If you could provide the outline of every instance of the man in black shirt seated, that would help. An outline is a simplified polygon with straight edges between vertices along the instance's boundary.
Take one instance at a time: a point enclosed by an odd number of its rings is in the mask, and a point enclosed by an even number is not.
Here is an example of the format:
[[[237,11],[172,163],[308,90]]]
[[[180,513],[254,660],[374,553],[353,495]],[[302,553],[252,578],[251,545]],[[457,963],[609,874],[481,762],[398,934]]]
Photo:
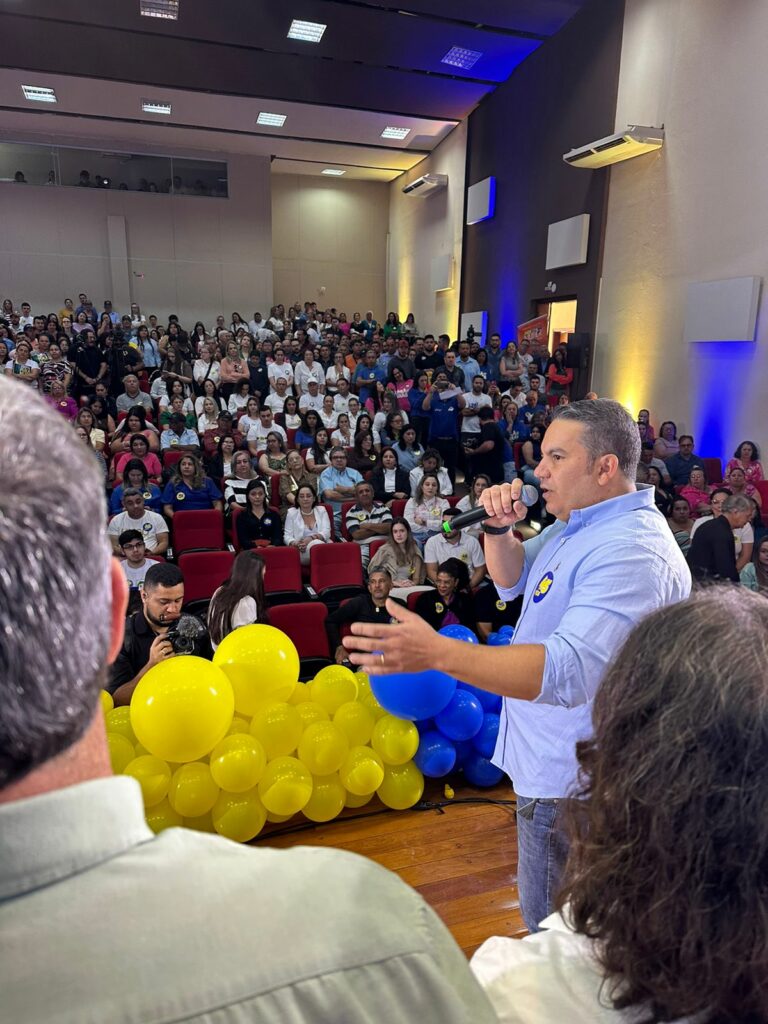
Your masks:
[[[341,626],[355,622],[378,623],[390,623],[394,621],[387,611],[385,606],[393,585],[392,577],[386,569],[375,569],[368,577],[368,593],[348,600],[326,618],[326,629],[332,654],[338,664],[346,663],[348,659],[347,651],[341,644]],[[405,603],[393,598],[404,607]]]
[[[141,595],[143,608],[127,619],[121,651],[112,666],[108,688],[113,695],[116,706],[129,704],[136,686],[149,669],[180,652],[179,643],[167,634],[178,626],[184,601],[184,579],[181,570],[173,564],[159,563],[147,570]],[[213,652],[203,626],[198,622],[200,636],[189,642],[191,650],[183,652],[210,658]],[[184,616],[185,620],[197,621],[193,616]],[[186,635],[178,640],[186,641]]]
[[[701,525],[694,534],[688,554],[688,561],[693,577],[700,582],[713,581],[730,581],[739,584],[739,573],[736,567],[735,541],[733,531],[743,528],[751,519],[754,512],[752,501],[744,495],[731,495],[724,501],[721,515]]]

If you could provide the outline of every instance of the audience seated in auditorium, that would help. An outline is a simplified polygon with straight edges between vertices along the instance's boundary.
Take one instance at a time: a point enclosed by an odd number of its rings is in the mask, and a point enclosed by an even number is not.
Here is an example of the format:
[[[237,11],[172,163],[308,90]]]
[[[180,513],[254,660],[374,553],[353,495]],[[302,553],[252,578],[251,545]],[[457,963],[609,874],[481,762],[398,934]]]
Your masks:
[[[451,557],[440,565],[435,580],[435,588],[421,594],[415,604],[415,612],[431,625],[433,629],[438,630],[447,625],[460,624],[474,630],[476,622],[474,607],[469,588],[469,571],[467,565],[458,558]]]
[[[671,514],[667,521],[683,554],[687,555],[690,548],[692,534],[695,522],[691,515],[691,510],[687,498],[678,496],[673,499]]]
[[[702,459],[694,453],[694,438],[690,435],[681,435],[678,444],[678,451],[667,458],[665,463],[674,487],[683,487],[689,485],[690,475],[694,468],[704,469],[704,464]]]
[[[757,503],[759,507],[762,507],[762,498],[755,484],[748,481],[743,467],[740,465],[732,465],[724,480],[726,486],[730,489],[733,494],[742,494],[752,499]]]
[[[412,497],[407,501],[404,511],[404,516],[410,525],[414,538],[422,549],[427,540],[441,530],[443,512],[449,507],[447,499],[441,496],[439,478],[435,473],[426,472],[418,482]]]
[[[735,468],[741,468],[744,472],[746,483],[754,484],[764,479],[759,450],[753,441],[744,441],[737,448],[732,459],[727,463],[725,470],[725,478],[728,479],[731,470]]]
[[[693,578],[701,582],[722,582],[726,581],[739,582],[739,572],[737,568],[734,531],[743,529],[752,518],[753,507],[750,501],[745,495],[735,494],[727,497],[723,502],[721,514],[702,524],[692,537],[687,559]]]
[[[117,552],[119,548],[119,537],[126,530],[132,529],[140,532],[148,550],[154,555],[163,555],[167,551],[169,542],[169,531],[165,519],[156,512],[146,507],[144,493],[138,488],[129,486],[123,488],[121,496],[123,511],[115,515],[109,523],[107,532],[112,544],[113,551]]]
[[[367,592],[346,601],[338,608],[330,613],[326,620],[326,627],[331,653],[337,663],[348,663],[348,655],[345,648],[341,645],[341,627],[355,622],[374,623],[387,623],[391,621],[390,614],[386,608],[386,602],[390,598],[394,580],[386,569],[379,567],[369,571],[368,576]],[[392,598],[402,604],[400,600]]]
[[[115,553],[123,556],[120,560],[120,565],[128,584],[129,592],[126,614],[131,615],[141,609],[141,594],[147,572],[156,562],[146,557],[146,546],[141,532],[136,529],[125,529],[119,536]]]
[[[344,514],[344,524],[351,540],[360,546],[363,568],[367,567],[370,556],[370,541],[379,537],[386,537],[390,534],[392,514],[388,506],[382,502],[374,500],[374,490],[372,484],[364,480],[357,483],[354,488],[355,502]]]
[[[212,649],[215,651],[224,638],[237,628],[255,623],[270,624],[264,589],[265,562],[255,550],[243,550],[236,556],[230,575],[214,593],[208,609],[207,622]]]
[[[330,543],[332,539],[332,527],[328,512],[318,501],[317,495],[311,484],[300,484],[295,496],[295,505],[287,510],[283,533],[284,543],[289,546],[298,548],[302,565],[309,565],[311,548],[318,544]]]
[[[449,559],[458,559],[466,565],[469,573],[469,586],[472,590],[480,586],[486,574],[485,556],[478,540],[466,531],[452,529],[448,533],[445,527],[450,527],[451,521],[458,513],[457,509],[449,508],[442,511],[442,530],[427,540],[424,547],[424,559],[428,581],[436,585],[440,566]]]
[[[163,513],[169,520],[179,511],[205,510],[210,509],[223,510],[222,495],[217,485],[204,473],[202,465],[197,455],[187,451],[174,466],[168,483],[162,493]]]
[[[768,934],[763,907],[768,840],[768,762],[765,673],[768,656],[768,602],[756,595],[716,587],[648,616],[633,630],[602,682],[593,705],[594,737],[577,745],[582,787],[570,810],[573,836],[558,912],[545,920],[539,933],[521,941],[500,936],[487,940],[474,955],[471,965],[504,1024],[590,1024],[644,1021],[758,1022],[768,1018],[768,991],[765,984],[765,951]]]
[[[245,508],[237,518],[236,529],[239,546],[244,549],[268,545],[277,546],[283,543],[283,533],[281,520],[278,512],[269,508],[267,486],[262,479],[257,478],[248,483],[245,493]]]

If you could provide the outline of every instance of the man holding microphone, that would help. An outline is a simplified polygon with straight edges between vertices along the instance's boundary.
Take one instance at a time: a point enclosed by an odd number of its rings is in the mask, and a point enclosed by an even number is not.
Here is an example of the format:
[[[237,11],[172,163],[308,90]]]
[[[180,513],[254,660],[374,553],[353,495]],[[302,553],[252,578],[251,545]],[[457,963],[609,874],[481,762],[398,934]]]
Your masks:
[[[568,847],[561,802],[573,791],[576,778],[575,743],[590,736],[592,701],[605,670],[633,626],[652,610],[687,598],[691,584],[689,569],[653,499],[653,488],[634,484],[641,443],[633,417],[618,403],[603,399],[559,407],[542,443],[542,459],[536,470],[542,497],[556,522],[528,541],[519,542],[511,530],[526,514],[520,480],[486,489],[480,499],[488,516],[484,523],[486,567],[503,601],[525,595],[512,647],[480,647],[438,636],[417,616],[391,602],[392,625],[355,624],[343,644],[354,653],[350,659],[372,675],[420,671],[433,668],[504,697],[499,734],[493,761],[510,775],[516,793],[519,849],[518,878],[522,914],[532,933],[553,909]]]

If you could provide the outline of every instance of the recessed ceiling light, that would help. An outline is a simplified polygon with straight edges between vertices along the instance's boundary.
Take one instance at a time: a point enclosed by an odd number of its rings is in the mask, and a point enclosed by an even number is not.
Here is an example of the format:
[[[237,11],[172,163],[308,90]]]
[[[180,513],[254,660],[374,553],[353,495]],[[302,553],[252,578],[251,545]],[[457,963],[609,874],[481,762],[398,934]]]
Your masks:
[[[174,20],[178,20],[179,8],[179,0],[140,0],[140,14],[144,16]]]
[[[341,169],[327,168],[320,173],[329,176],[340,176],[344,175],[347,171]]]
[[[39,102],[52,103],[56,103],[57,99],[54,90],[50,88],[25,85],[22,86],[24,97],[28,100]]]
[[[400,140],[405,139],[412,129],[409,128],[388,126],[381,132],[381,137],[387,139],[396,139]]]
[[[457,46],[453,46],[445,55],[442,59],[441,63],[465,69],[471,69],[483,55],[482,51],[477,51]]]
[[[327,27],[325,24],[308,21],[294,19],[288,33],[288,38],[298,40],[315,43],[319,43]]]
[[[265,112],[260,112],[257,119],[257,125],[280,127],[284,125],[287,115]]]
[[[142,111],[146,113],[166,115],[170,115],[172,110],[171,104],[157,101],[153,101],[146,99],[142,99]]]

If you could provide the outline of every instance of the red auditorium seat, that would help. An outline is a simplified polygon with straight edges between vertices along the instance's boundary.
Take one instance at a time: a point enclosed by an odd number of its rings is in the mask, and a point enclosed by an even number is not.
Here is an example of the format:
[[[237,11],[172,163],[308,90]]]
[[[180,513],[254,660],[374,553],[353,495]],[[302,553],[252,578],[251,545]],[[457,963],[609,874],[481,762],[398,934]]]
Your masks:
[[[415,611],[417,601],[421,595],[425,591],[417,591],[417,592],[408,594],[407,599],[407,606],[410,611]]]
[[[184,575],[185,601],[184,606],[187,611],[204,611],[214,593],[230,574],[235,557],[231,551],[205,551],[182,554],[178,559],[178,566]]]
[[[171,537],[173,550],[176,557],[187,551],[196,550],[224,550],[224,526],[223,513],[216,510],[177,511],[172,520],[171,527]]]
[[[404,499],[396,499],[392,502],[391,509],[393,518],[403,517],[407,501]]]
[[[722,467],[722,463],[719,458],[707,457],[701,460],[705,471],[706,479],[708,484],[718,484],[723,480]]]
[[[162,460],[164,468],[168,468],[179,462],[179,461],[186,452],[176,449],[166,449],[162,451]]]
[[[331,530],[331,540],[334,541],[338,540],[336,532],[334,518],[334,511],[332,505],[328,503],[321,503],[323,508],[326,510],[329,518]]]
[[[325,625],[328,610],[324,603],[318,602],[296,604],[284,604],[270,609],[269,613],[271,625],[287,634],[296,646],[300,659],[300,679],[311,679],[320,668],[332,663]]]
[[[381,537],[372,539],[369,544],[369,551],[371,560],[375,554],[383,545],[387,543],[388,537]]]
[[[343,540],[349,542],[351,539],[347,526],[347,512],[357,503],[354,501],[344,501],[341,506],[341,510],[342,526],[341,531]]]
[[[520,472],[523,466],[522,451],[523,443],[518,441],[513,443],[513,457],[517,471]]]
[[[310,548],[310,584],[325,603],[334,608],[345,598],[354,596],[364,590],[361,554],[358,544],[342,543],[316,545]]]
[[[258,550],[265,563],[264,585],[267,601],[270,606],[299,601],[303,599],[303,585],[300,556],[297,548],[284,546],[270,546]]]
[[[280,474],[276,474],[270,478],[271,480],[271,490],[269,502],[272,507],[279,510],[280,504]]]
[[[461,499],[461,498],[455,495],[446,497],[446,499],[450,507],[455,507]]]

